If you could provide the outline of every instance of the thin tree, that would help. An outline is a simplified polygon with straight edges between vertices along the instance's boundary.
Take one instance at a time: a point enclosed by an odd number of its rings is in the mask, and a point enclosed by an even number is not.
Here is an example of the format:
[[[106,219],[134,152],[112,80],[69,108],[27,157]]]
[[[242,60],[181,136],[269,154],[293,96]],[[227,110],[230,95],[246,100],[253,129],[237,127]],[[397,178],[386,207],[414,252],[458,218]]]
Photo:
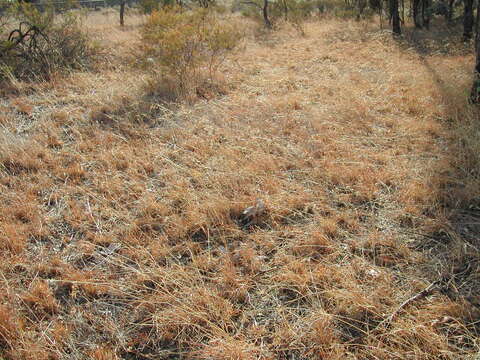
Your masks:
[[[396,36],[401,35],[400,17],[399,14],[399,0],[390,0],[390,14],[392,22],[392,27],[393,35]]]
[[[271,28],[272,26],[272,24],[270,20],[269,19],[269,14],[268,10],[269,4],[268,0],[264,0],[263,10],[263,16],[265,24],[268,28]]]
[[[358,8],[357,17],[356,15],[357,20],[360,20],[361,16],[362,17],[367,4],[366,1],[367,0],[357,0],[357,10]]]
[[[120,25],[123,26],[124,26],[124,18],[125,8],[126,0],[122,0],[120,4]]]
[[[413,0],[413,6],[412,4],[413,9],[412,10],[414,23],[416,28],[422,28],[422,26],[419,20],[419,14],[420,0]]]
[[[470,102],[474,104],[480,104],[480,37],[479,32],[480,12],[477,7],[477,14],[475,28],[475,66],[474,71],[473,82],[470,94]]]
[[[403,0],[401,0],[400,4],[401,8],[401,17],[400,15],[401,24],[404,24],[405,22],[405,1]]]
[[[264,0],[263,5],[263,6],[254,1],[243,1],[240,3],[248,5],[252,5],[256,7],[260,10],[262,11],[264,22],[267,28],[272,28],[272,24],[269,18],[269,2],[268,0]],[[286,6],[284,11],[288,11],[288,5],[284,5]],[[286,0],[284,0],[284,4],[286,4]],[[287,16],[287,12],[285,12],[285,16]]]
[[[209,0],[199,0],[198,2],[200,6],[206,9],[207,8],[212,4],[213,4],[213,1]]]
[[[431,7],[431,0],[422,0],[422,15],[423,25],[428,31],[430,23]]]
[[[473,10],[473,0],[464,0],[464,26],[463,37],[464,41],[469,41],[472,37],[474,19]]]

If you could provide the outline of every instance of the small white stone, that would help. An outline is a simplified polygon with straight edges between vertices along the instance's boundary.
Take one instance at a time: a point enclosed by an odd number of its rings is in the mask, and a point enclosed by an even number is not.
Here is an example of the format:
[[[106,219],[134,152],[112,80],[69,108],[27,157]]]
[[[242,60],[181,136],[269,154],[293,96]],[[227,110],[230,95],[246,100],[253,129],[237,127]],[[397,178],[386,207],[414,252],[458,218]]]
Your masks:
[[[367,275],[374,278],[377,278],[380,274],[377,270],[373,269],[370,269],[367,271]]]

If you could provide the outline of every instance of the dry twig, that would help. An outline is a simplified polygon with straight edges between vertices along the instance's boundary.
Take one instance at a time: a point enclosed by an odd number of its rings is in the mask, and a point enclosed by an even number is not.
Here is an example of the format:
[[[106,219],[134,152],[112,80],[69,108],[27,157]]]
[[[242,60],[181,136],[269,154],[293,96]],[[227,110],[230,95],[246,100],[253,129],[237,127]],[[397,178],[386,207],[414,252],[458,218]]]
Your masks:
[[[413,296],[404,301],[395,311],[378,325],[377,328],[383,325],[387,326],[388,327],[401,310],[411,303],[430,294],[439,283],[441,281],[437,280],[428,285],[425,289],[424,289]]]

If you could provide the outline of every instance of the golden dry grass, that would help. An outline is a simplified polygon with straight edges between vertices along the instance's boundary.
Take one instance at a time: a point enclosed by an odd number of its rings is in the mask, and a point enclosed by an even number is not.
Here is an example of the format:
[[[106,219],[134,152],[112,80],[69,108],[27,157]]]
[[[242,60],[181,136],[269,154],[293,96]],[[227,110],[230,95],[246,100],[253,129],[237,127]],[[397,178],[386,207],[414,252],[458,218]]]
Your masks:
[[[477,113],[465,103],[473,57],[456,48],[443,52],[419,45],[421,40],[409,35],[399,44],[375,25],[326,18],[306,24],[303,38],[287,27],[273,34],[248,35],[243,51],[231,56],[221,69],[228,94],[205,101],[174,106],[163,103],[151,92],[151,74],[131,65],[140,21],[123,31],[108,21],[110,15],[95,14],[96,34],[110,44],[106,64],[93,73],[78,73],[51,83],[39,85],[16,84],[16,91],[1,98],[0,137],[0,257],[0,358],[11,359],[403,359],[460,359],[478,354],[479,288],[478,223],[479,213],[478,134]],[[401,303],[438,279],[437,289],[402,309],[389,325],[384,321]],[[266,203],[266,211],[246,226],[241,212],[259,199]]]

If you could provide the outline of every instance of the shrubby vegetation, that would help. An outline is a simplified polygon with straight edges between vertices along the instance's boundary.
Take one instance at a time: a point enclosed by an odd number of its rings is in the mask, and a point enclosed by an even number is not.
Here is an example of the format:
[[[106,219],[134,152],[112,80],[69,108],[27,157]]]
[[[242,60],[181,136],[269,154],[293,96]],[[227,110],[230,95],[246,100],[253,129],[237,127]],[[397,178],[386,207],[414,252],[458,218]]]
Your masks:
[[[219,65],[223,62],[226,53],[235,49],[241,38],[241,32],[233,25],[219,19],[216,13],[207,9],[198,9],[187,11],[178,7],[165,7],[152,13],[145,24],[142,34],[144,56],[159,67],[163,74],[173,76],[177,82],[176,91],[180,94],[186,95],[195,89],[200,79],[200,73],[206,70],[211,81]]]
[[[80,16],[72,12],[67,12],[59,16],[55,16],[55,9],[50,7],[41,11],[26,2],[7,6],[3,14],[4,22],[0,24],[0,78],[12,77],[25,80],[48,80],[56,73],[63,72],[69,69],[79,69],[87,66],[95,52],[95,48],[85,33],[82,28]]]

